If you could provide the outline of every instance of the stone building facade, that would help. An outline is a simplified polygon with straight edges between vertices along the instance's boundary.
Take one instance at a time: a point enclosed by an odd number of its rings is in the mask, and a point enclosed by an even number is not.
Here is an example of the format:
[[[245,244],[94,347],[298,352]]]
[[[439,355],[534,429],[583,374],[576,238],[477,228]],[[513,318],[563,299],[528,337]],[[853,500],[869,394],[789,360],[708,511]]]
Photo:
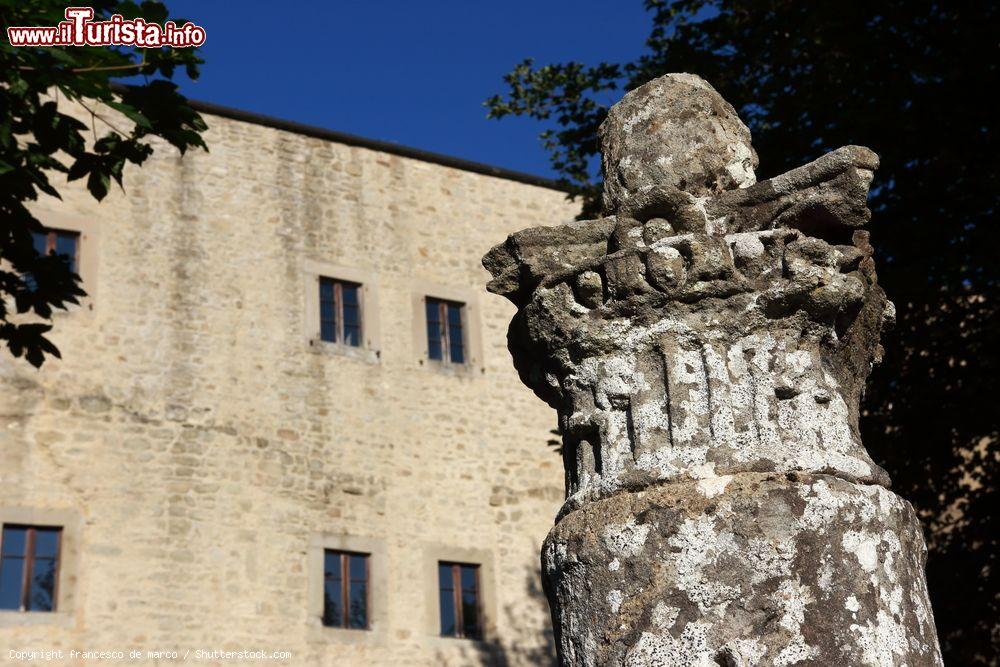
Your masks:
[[[61,528],[56,607],[52,612],[0,610],[0,662],[15,662],[10,650],[62,650],[69,664],[105,664],[68,651],[124,651],[129,663],[169,664],[148,651],[284,651],[288,655],[269,664],[401,665],[546,664],[552,656],[548,611],[540,586],[538,552],[564,494],[560,460],[548,445],[555,416],[522,386],[510,362],[505,333],[514,306],[482,289],[488,277],[479,259],[495,240],[523,227],[569,220],[577,212],[562,192],[540,181],[409,151],[348,140],[211,108],[208,152],[179,153],[161,145],[144,167],[127,172],[125,188],[98,205],[76,184],[65,187],[64,201],[41,201],[35,211],[46,226],[78,233],[78,267],[90,296],[81,306],[57,315],[53,339],[64,354],[39,370],[0,354],[0,520],[5,525]],[[368,630],[329,628],[322,623],[325,549],[368,555]],[[478,565],[483,640],[440,637],[439,562]],[[324,276],[360,286],[361,346],[322,341],[318,283]],[[426,298],[460,304],[463,364],[429,359]]]

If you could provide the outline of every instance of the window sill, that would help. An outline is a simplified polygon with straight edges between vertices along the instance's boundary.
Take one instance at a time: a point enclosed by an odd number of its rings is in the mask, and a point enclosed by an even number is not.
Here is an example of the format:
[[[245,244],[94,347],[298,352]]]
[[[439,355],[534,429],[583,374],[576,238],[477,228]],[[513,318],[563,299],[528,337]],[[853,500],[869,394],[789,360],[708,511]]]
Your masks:
[[[443,636],[439,635],[434,635],[429,638],[429,643],[438,650],[448,652],[453,651],[474,650],[488,653],[495,648],[495,641],[487,637],[475,639],[471,638]]]
[[[94,312],[95,308],[93,300],[88,296],[83,298],[79,304],[67,304],[65,309],[55,307],[52,309],[53,319],[64,317],[69,317],[81,314],[90,314]]]
[[[310,641],[316,643],[329,643],[375,645],[382,645],[386,643],[385,632],[379,629],[377,625],[378,621],[367,629],[350,629],[323,625],[319,618],[310,619]]]
[[[379,364],[381,355],[379,351],[365,348],[346,345],[339,343],[320,340],[320,339],[313,338],[308,340],[311,352],[318,354],[343,357],[372,364]]]
[[[486,373],[484,368],[472,363],[466,363],[458,364],[445,361],[423,358],[418,361],[420,365],[438,373],[458,377],[473,378]]]
[[[67,627],[71,626],[73,618],[71,613],[67,611],[46,612],[42,611],[26,612],[10,610],[0,610],[0,628],[9,627],[47,625],[51,625]]]

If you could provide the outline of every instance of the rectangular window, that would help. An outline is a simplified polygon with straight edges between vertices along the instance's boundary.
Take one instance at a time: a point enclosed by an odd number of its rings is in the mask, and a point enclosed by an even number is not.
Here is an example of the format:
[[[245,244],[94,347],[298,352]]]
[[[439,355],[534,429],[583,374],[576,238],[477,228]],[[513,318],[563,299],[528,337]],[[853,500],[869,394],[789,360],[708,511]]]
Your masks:
[[[482,639],[480,596],[479,565],[439,562],[439,584],[441,635],[447,637]]]
[[[78,274],[79,246],[79,233],[64,230],[47,229],[31,232],[35,251],[40,255],[54,254],[64,257],[69,264],[71,271]]]
[[[324,550],[324,599],[323,624],[330,627],[353,629],[368,629],[368,597],[369,555],[358,553],[330,550]]]
[[[0,609],[27,611],[55,611],[56,604],[61,528],[4,524],[0,538]]]
[[[429,297],[425,298],[428,344],[428,357],[433,360],[438,360],[458,364],[465,363],[465,347],[463,326],[464,312],[464,304],[456,302]]]
[[[361,347],[362,331],[360,293],[361,284],[343,281],[320,276],[319,283],[320,317],[320,338],[324,341],[340,343],[355,347]]]

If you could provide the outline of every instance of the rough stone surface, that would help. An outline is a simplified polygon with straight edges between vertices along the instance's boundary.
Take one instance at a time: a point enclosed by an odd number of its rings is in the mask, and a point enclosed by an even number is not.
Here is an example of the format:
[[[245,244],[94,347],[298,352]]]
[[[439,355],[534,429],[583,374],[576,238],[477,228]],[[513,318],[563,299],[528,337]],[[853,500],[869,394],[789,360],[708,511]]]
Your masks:
[[[125,186],[97,205],[80,181],[60,185],[64,201],[42,201],[41,221],[57,226],[67,217],[95,223],[80,243],[84,262],[95,259],[87,306],[57,315],[53,337],[63,354],[37,370],[0,352],[0,521],[9,520],[4,508],[72,513],[80,525],[75,554],[64,553],[58,610],[53,614],[0,611],[0,663],[17,663],[7,649],[172,650],[199,649],[289,651],[290,658],[270,661],[202,660],[200,665],[539,665],[555,655],[536,554],[562,500],[560,462],[545,445],[554,421],[551,411],[520,383],[510,364],[505,335],[513,306],[481,292],[486,273],[478,261],[498,235],[577,215],[564,193],[208,114],[210,152],[190,151],[182,157],[165,144],[139,169],[126,170]],[[333,536],[375,539],[371,552],[384,566],[372,579],[371,631],[326,629],[309,601],[311,587],[322,586],[322,562],[311,562],[313,541]],[[306,313],[318,290],[308,285],[307,261],[365,270],[378,284],[379,306],[366,303],[365,326],[381,323],[381,346],[361,356],[315,340]],[[414,305],[428,283],[470,293],[478,309],[466,321],[481,337],[481,362],[462,370],[421,363],[427,332]],[[483,608],[494,629],[484,643],[440,638],[436,556],[494,565],[481,584],[496,602]],[[69,661],[49,665],[181,665],[180,660]],[[62,604],[75,589],[75,605]]]
[[[689,75],[669,75],[635,90],[613,108],[602,130],[608,215],[602,219],[520,231],[489,252],[483,262],[494,277],[488,288],[518,305],[507,339],[522,380],[560,413],[567,497],[544,551],[545,579],[564,665],[941,665],[923,574],[924,548],[918,522],[908,504],[887,490],[889,478],[867,455],[857,429],[860,396],[871,366],[881,358],[880,332],[893,321],[893,308],[878,285],[867,232],[867,192],[879,159],[867,148],[848,145],[776,178],[753,184],[752,165],[738,178],[732,164],[740,155],[755,164],[745,126],[707,83]]]
[[[629,92],[611,111],[600,129],[605,179],[605,205],[608,210],[615,210],[632,196],[646,188],[666,184],[696,196],[754,184],[758,158],[751,145],[750,133],[733,108],[704,79],[688,74],[668,74]]]
[[[543,550],[544,571],[555,606],[563,612],[556,617],[564,664],[573,665],[861,665],[931,665],[937,658],[936,635],[924,585],[925,548],[910,504],[879,485],[858,485],[830,475],[747,473],[656,487],[644,493],[620,494],[591,504],[566,516],[550,534]]]

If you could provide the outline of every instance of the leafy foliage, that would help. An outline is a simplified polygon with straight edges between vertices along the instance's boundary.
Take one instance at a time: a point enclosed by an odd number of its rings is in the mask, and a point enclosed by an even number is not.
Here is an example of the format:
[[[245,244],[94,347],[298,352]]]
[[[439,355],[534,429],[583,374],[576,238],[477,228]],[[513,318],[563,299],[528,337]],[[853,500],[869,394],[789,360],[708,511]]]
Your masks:
[[[947,664],[1000,665],[1000,568],[998,562],[997,472],[1000,467],[1000,435],[993,401],[997,393],[997,270],[998,226],[994,222],[1000,190],[994,106],[985,100],[985,91],[998,89],[997,5],[910,1],[807,3],[794,0],[646,0],[653,24],[646,51],[636,62],[590,66],[574,63],[537,66],[526,60],[506,76],[508,91],[487,101],[491,116],[526,115],[546,123],[542,140],[558,173],[583,201],[586,217],[600,212],[596,131],[615,96],[664,73],[686,71],[704,76],[738,109],[751,128],[765,178],[799,165],[843,144],[872,146],[883,160],[871,195],[873,240],[880,254],[881,281],[898,308],[898,327],[885,339],[886,357],[871,379],[862,426],[865,445],[893,476],[896,489],[914,503],[928,533],[928,575],[942,646]]]
[[[196,79],[202,62],[191,49],[131,49],[107,47],[15,48],[5,41],[0,44],[0,261],[0,336],[14,356],[24,356],[33,365],[40,366],[48,355],[59,356],[59,351],[46,336],[52,325],[37,319],[52,321],[53,308],[64,309],[86,295],[64,258],[36,253],[30,233],[43,230],[28,206],[42,194],[59,198],[59,191],[49,178],[60,172],[70,181],[84,178],[89,192],[99,201],[108,194],[112,180],[120,186],[126,163],[140,164],[152,154],[151,138],[160,137],[182,151],[205,146],[201,134],[207,127],[170,80],[179,67]],[[53,0],[0,0],[0,18],[5,26],[54,26],[64,19],[65,2]],[[87,4],[95,9],[95,22],[119,13],[126,19],[142,17],[150,22],[163,23],[169,14],[161,2],[146,1],[139,5],[129,1],[99,0]],[[66,102],[77,103],[91,115],[90,126],[65,112]],[[115,85],[115,78],[145,76],[145,84],[133,86]]]

